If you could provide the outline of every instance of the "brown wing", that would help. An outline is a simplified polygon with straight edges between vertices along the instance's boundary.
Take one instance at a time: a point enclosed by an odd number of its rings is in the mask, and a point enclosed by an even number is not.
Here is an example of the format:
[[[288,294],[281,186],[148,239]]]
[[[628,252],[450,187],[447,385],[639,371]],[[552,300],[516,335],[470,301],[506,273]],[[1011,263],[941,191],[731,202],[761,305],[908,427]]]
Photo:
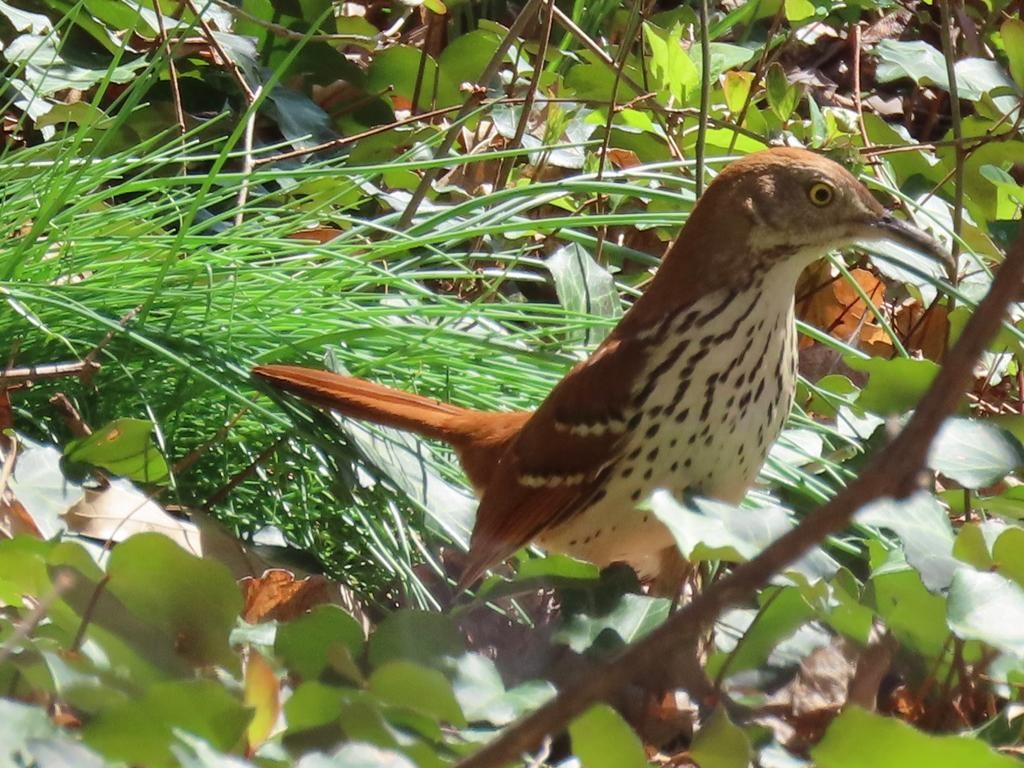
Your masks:
[[[536,538],[542,531],[580,511],[603,482],[603,472],[619,457],[628,429],[628,416],[623,410],[631,399],[635,373],[641,368],[649,340],[640,340],[635,334],[618,339],[617,335],[609,338],[592,356],[572,369],[525,424],[518,437],[499,462],[479,505],[468,561],[459,585],[468,586],[486,570]]]

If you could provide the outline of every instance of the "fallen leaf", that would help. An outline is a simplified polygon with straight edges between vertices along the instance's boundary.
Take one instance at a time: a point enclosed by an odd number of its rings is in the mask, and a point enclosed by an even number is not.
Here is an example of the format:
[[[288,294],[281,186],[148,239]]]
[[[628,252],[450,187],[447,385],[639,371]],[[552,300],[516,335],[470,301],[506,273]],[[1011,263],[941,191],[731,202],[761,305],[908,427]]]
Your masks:
[[[318,605],[328,603],[340,606],[363,625],[364,632],[369,633],[370,622],[362,606],[348,588],[321,575],[312,575],[300,578],[293,573],[283,569],[270,569],[258,577],[247,577],[239,580],[243,590],[244,604],[242,617],[251,624],[269,620],[286,621],[296,618]]]
[[[797,314],[799,318],[858,348],[875,355],[886,355],[892,352],[892,345],[887,333],[876,323],[874,311],[863,301],[854,287],[844,277],[831,274],[831,264],[823,261],[804,272],[797,289]],[[881,281],[870,271],[862,269],[853,269],[849,272],[876,308],[884,307],[885,289]],[[811,339],[801,338],[801,347],[807,347],[814,343]]]
[[[68,509],[63,516],[69,531],[103,541],[121,542],[135,533],[156,532],[165,535],[193,554],[202,556],[202,543],[199,529],[191,523],[177,519],[170,515],[151,499],[124,481],[114,481],[106,489],[84,489],[82,498]]]

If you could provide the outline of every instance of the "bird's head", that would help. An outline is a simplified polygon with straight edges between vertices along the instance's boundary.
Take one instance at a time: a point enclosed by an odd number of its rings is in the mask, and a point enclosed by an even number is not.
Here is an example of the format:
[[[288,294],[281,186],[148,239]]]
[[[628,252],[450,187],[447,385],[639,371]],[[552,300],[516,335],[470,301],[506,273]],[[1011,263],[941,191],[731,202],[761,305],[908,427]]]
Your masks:
[[[692,213],[686,230],[698,230],[706,244],[706,251],[742,255],[746,262],[720,265],[741,274],[750,270],[784,261],[794,267],[795,273],[830,250],[861,242],[887,240],[947,264],[950,257],[930,234],[892,216],[849,171],[831,160],[802,149],[775,148],[753,154],[731,164],[716,177]],[[705,233],[715,233],[709,241],[704,237]]]

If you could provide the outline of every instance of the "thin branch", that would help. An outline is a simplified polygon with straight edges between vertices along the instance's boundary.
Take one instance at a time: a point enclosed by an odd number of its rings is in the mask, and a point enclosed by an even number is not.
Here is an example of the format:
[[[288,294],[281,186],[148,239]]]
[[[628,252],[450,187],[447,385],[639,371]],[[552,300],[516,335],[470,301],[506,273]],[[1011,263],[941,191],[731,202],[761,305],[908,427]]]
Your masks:
[[[386,33],[381,32],[374,36],[354,34],[318,34],[310,35],[304,32],[298,32],[278,24],[264,20],[224,0],[212,0],[215,4],[237,18],[244,20],[265,29],[276,36],[295,41],[325,42],[362,45],[369,44],[375,47],[387,37]],[[405,17],[400,19],[404,23]]]
[[[526,132],[533,109],[543,71],[551,34],[553,23],[554,0],[547,0],[543,34],[539,38],[539,47],[534,63],[533,73],[530,84],[523,99],[521,112],[514,136],[508,146],[515,148],[520,147]],[[506,187],[516,158],[509,157],[501,161],[498,166],[493,187],[494,192],[500,191]]]
[[[554,19],[584,47],[606,66],[614,70],[616,66],[615,60],[595,41],[568,16],[555,5],[553,11]],[[672,111],[652,100],[650,107],[658,119],[660,126],[663,130],[665,139],[673,159],[682,160],[683,154],[676,143],[668,124],[674,116]],[[617,77],[637,94],[645,94],[649,92],[649,88],[636,82],[624,70]],[[641,62],[643,62],[643,41],[641,36]]]
[[[252,102],[249,106],[243,139],[243,175],[236,201],[237,210],[234,222],[235,226],[240,226],[244,220],[244,210],[250,189],[252,174],[255,168],[255,163],[253,155],[254,133],[257,110],[254,105],[255,101],[259,99],[263,86],[259,85],[253,93]]]
[[[73,376],[84,377],[92,371],[100,368],[99,364],[89,360],[72,362],[47,364],[35,366],[13,367],[0,370],[0,385],[6,385],[12,383],[69,377]]]
[[[952,19],[949,5],[951,0],[942,0],[939,4],[942,32],[942,46],[948,81],[952,133],[955,145],[954,194],[952,220],[954,236],[951,243],[952,256],[955,263],[959,253],[959,242],[962,230],[964,193],[964,169],[966,153],[962,143],[962,124],[955,66],[955,49],[952,37]],[[955,275],[951,275],[951,281],[955,281]]]
[[[497,75],[504,61],[505,55],[516,39],[535,15],[541,0],[529,0],[510,27],[504,38],[498,45],[492,57],[480,78],[480,84],[485,88]],[[482,100],[484,94],[474,89],[462,105],[451,126],[434,155],[435,159],[446,156],[455,142],[465,120]],[[410,226],[420,205],[425,198],[441,168],[435,168],[426,170],[399,221],[398,228],[405,229]]]
[[[163,13],[159,4],[159,0],[152,0],[153,9],[155,13],[162,44],[167,56],[170,88],[172,96],[172,103],[174,107],[175,119],[180,134],[184,135],[187,130],[180,92],[178,74],[166,28]]]
[[[245,95],[247,103],[251,106],[255,100],[255,94],[238,64],[227,53],[216,37],[215,32],[192,0],[184,1],[195,16],[209,44],[227,66],[236,82]]]
[[[783,569],[833,534],[847,528],[857,510],[879,497],[904,497],[915,489],[933,437],[971,383],[975,361],[998,330],[1008,304],[1014,300],[1024,276],[1024,234],[1014,244],[993,281],[989,293],[978,306],[933,383],[901,433],[873,460],[864,472],[832,500],[804,519],[800,524],[700,594],[657,629],[577,684],[566,687],[556,698],[512,726],[484,748],[459,763],[457,768],[496,768],[516,761],[521,754],[535,750],[545,737],[558,732],[596,702],[607,699],[634,680],[645,678],[656,670],[671,669],[679,650],[718,618],[725,609],[754,598],[758,590]]]
[[[701,74],[701,84],[698,125],[698,130],[695,150],[696,170],[696,185],[695,194],[698,199],[703,193],[705,177],[705,163],[706,139],[710,98],[710,78],[711,58],[710,49],[708,0],[700,0],[698,7],[700,26],[700,48],[702,69]]]

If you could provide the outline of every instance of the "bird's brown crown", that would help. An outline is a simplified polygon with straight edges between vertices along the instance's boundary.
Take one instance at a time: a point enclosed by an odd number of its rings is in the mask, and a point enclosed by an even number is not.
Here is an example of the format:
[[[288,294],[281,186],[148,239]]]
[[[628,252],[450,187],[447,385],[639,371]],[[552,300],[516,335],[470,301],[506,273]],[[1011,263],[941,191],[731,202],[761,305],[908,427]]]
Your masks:
[[[679,273],[679,282],[699,282],[703,292],[725,284],[747,281],[753,272],[784,259],[797,259],[802,267],[831,250],[860,241],[887,239],[912,248],[938,252],[938,247],[922,233],[895,220],[851,173],[835,162],[806,150],[791,148],[771,148],[735,161],[717,176],[696,205],[678,239],[663,263],[663,270]]]

